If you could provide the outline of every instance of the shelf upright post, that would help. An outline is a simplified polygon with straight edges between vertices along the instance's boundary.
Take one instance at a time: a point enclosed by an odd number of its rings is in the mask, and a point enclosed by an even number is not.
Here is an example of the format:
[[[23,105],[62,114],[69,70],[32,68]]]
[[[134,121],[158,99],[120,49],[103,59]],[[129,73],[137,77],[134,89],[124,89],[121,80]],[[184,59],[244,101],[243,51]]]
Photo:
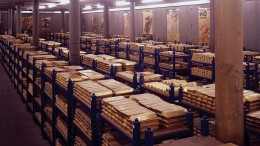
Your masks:
[[[134,89],[137,89],[138,85],[138,84],[137,81],[138,83],[137,78],[137,74],[135,70],[133,77],[133,85]]]
[[[92,146],[96,146],[98,144],[97,139],[97,98],[95,94],[92,94],[91,101],[91,126],[92,138],[91,136],[92,142],[91,140]]]
[[[178,97],[179,104],[181,104],[182,99],[183,95],[183,87],[182,86],[179,88]]]
[[[255,78],[254,82],[255,92],[259,93],[258,89],[259,87],[259,79],[258,74],[259,76],[258,67],[258,63],[255,63],[255,72],[254,70],[255,74]]]
[[[249,90],[250,88],[250,68],[249,63],[247,60],[246,67],[246,73],[245,71],[246,75],[246,89]]]
[[[126,59],[129,60],[130,60],[130,48],[129,50],[130,46],[128,43],[126,46]]]
[[[174,92],[174,88],[173,84],[170,85],[169,96],[169,100],[172,104],[174,102],[175,98]]]
[[[45,91],[45,72],[46,64],[44,63],[42,63],[41,70],[41,104],[42,102],[41,107],[41,120],[42,118],[41,123],[41,130],[43,137],[44,135],[44,125],[46,118],[44,111],[45,105],[46,107],[46,99],[44,91]]]
[[[170,79],[174,79],[174,72],[170,71],[169,73],[169,77]]]
[[[194,119],[193,121],[194,117],[193,119],[193,114],[191,110],[189,109],[186,115],[187,128],[188,127],[189,128],[189,132],[191,136],[193,135],[194,123],[193,124]]]
[[[164,70],[162,70],[162,79],[165,80],[166,80],[166,71]]]
[[[55,52],[55,47],[53,45],[52,48],[51,54],[54,55],[55,55],[54,50]]]
[[[72,84],[74,84],[71,79],[69,79],[68,84],[67,90],[68,108],[68,123],[67,121],[68,125],[68,134],[67,132],[68,138],[68,144],[69,146],[73,146],[74,144],[75,137],[73,125],[73,122],[75,114],[75,108],[76,108],[74,99],[73,98],[73,91],[74,85]]]
[[[248,131],[246,125],[246,117],[249,112],[249,111],[245,106],[244,109],[244,132],[245,130],[244,135],[245,138],[244,145],[250,145],[250,139]]]
[[[26,102],[28,112],[29,110],[28,100],[29,94],[29,89],[28,91],[29,87],[29,67],[30,69],[29,60],[29,54],[27,54],[26,59],[26,99],[27,97]]]
[[[209,136],[209,122],[208,118],[204,115],[202,119],[201,120],[201,135],[205,137],[208,136]]]
[[[189,81],[192,81],[192,56],[190,52],[189,54],[189,59],[188,60],[189,64],[188,62],[189,66]]]
[[[32,111],[33,115],[33,120],[36,124],[35,110],[36,112],[36,104],[35,100],[37,92],[36,84],[35,84],[37,76],[36,62],[36,58],[33,58],[33,64],[32,68],[33,72],[33,84],[32,82],[33,87],[33,91],[32,95],[33,93],[32,97],[33,107],[33,113]]]
[[[140,84],[140,92],[144,92],[143,91],[142,85],[144,84],[144,75],[142,73],[140,76],[140,82],[139,80]]]
[[[59,60],[62,60],[61,49],[60,50],[59,48],[58,53]]]
[[[103,120],[100,120],[100,124],[99,135],[98,146],[102,146],[102,137],[104,133],[105,129],[105,124]],[[101,115],[102,111],[102,97],[99,102],[99,112]]]
[[[158,61],[159,51],[161,50],[155,49],[154,54],[154,60],[155,60],[154,64],[155,62],[154,67],[154,72],[156,75],[159,71],[159,59]]]
[[[140,123],[138,119],[136,118],[133,124],[133,139],[132,143],[133,141],[133,146],[140,146],[141,144],[140,136],[141,138],[140,133]]]
[[[145,146],[153,146],[153,131],[151,127],[150,126],[146,128],[148,129],[145,130]]]
[[[110,70],[110,77],[113,77],[114,71],[114,67],[111,63]]]
[[[55,104],[56,102],[56,94],[57,90],[56,79],[57,71],[56,73],[55,68],[52,72],[52,111],[53,109],[52,118],[52,137],[53,135],[52,140],[52,146],[53,146],[57,145],[54,143],[56,143],[57,135],[56,122],[57,124],[57,113],[58,115],[57,111],[58,112]]]
[[[175,68],[176,62],[176,53],[174,49],[173,58],[172,57],[173,61],[173,68],[172,73],[173,71],[173,77],[172,75],[173,79],[175,78],[176,66]]]
[[[213,58],[212,63],[212,80],[214,83],[215,79],[215,58]]]

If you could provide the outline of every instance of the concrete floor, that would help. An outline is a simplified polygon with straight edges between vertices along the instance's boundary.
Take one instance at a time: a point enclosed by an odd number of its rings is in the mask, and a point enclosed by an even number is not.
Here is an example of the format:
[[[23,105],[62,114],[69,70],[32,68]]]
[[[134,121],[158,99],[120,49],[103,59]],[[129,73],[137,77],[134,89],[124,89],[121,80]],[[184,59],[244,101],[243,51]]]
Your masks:
[[[0,145],[3,146],[48,146],[49,144],[47,140],[46,139],[45,141],[41,135],[40,127],[35,124],[34,124],[31,113],[27,112],[25,104],[21,102],[21,96],[17,95],[16,89],[14,87],[11,81],[8,77],[1,63],[0,68]]]

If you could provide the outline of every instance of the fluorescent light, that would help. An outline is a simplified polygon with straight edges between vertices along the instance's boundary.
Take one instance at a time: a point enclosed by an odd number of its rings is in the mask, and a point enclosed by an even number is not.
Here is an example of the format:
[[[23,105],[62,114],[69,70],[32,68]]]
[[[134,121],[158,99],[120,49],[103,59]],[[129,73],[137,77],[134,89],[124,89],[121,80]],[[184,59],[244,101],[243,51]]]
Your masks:
[[[56,7],[56,4],[54,3],[50,3],[49,5],[48,3],[48,8],[52,8]]]
[[[116,4],[116,6],[122,6],[129,5],[131,3],[129,2],[121,1],[117,1]]]
[[[111,11],[127,11],[131,9],[128,7],[124,7],[126,8],[115,8],[109,10]]]
[[[136,9],[143,9],[156,8],[171,7],[184,6],[193,5],[206,4],[210,3],[210,0],[196,0],[198,1],[194,1],[180,2],[172,3],[158,4],[152,5],[140,6],[136,6]]]
[[[85,14],[90,13],[100,13],[105,11],[102,10],[97,10],[93,11],[86,11],[82,13],[87,13]]]
[[[162,2],[164,0],[142,0],[142,3],[147,3],[158,2]]]
[[[45,9],[47,7],[45,6],[39,6],[39,9]]]
[[[97,8],[103,8],[105,7],[99,4],[95,6],[97,6]]]
[[[59,4],[60,5],[64,5],[70,3],[70,0],[61,0]]]
[[[90,6],[86,6],[82,9],[85,10],[91,10],[93,8]]]

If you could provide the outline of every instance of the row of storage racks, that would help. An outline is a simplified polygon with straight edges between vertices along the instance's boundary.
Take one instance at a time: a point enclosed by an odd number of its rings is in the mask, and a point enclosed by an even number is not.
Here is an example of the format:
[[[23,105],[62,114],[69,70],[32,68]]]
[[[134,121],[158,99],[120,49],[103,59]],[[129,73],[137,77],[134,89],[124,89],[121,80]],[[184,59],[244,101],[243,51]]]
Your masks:
[[[50,52],[41,51],[34,47],[29,49],[33,51],[26,51],[13,45],[11,41],[1,38],[1,61],[18,92],[22,97],[23,101],[26,105],[28,111],[32,113],[34,122],[41,128],[43,136],[53,145],[103,145],[111,140],[118,144],[118,138],[125,144],[136,145],[134,146],[145,145],[149,146],[167,139],[187,137],[193,135],[194,123],[193,112],[189,109],[182,118],[184,126],[167,129],[161,127],[155,131],[154,126],[146,127],[142,119],[132,119],[131,125],[127,125],[128,129],[122,127],[119,122],[112,118],[114,116],[107,114],[115,112],[109,110],[107,104],[111,104],[109,100],[105,100],[106,96],[102,97],[98,92],[95,94],[89,94],[86,90],[81,91],[80,85],[87,85],[87,83],[79,81],[76,75],[72,72],[66,79],[66,74],[61,73],[67,69],[75,69],[74,72],[91,72],[103,77],[100,84],[93,82],[97,89],[105,88],[106,82],[113,81],[112,83],[122,86],[127,86],[120,79],[113,74],[108,74],[104,77],[98,72],[105,73],[95,68],[95,71],[87,70],[83,67],[73,65],[68,62],[59,60],[61,58],[50,54]],[[135,86],[134,90],[126,94],[132,96],[150,92],[142,86],[143,83],[141,75],[141,83]],[[208,125],[208,119],[204,116],[202,124],[202,130],[201,134],[205,136],[209,134]],[[113,93],[114,96],[120,96],[121,92],[117,94]],[[131,102],[122,97],[122,101]],[[53,64],[57,64],[54,68]],[[111,97],[111,94],[106,95]],[[135,80],[136,76],[132,78]],[[166,104],[169,102],[163,102]]]

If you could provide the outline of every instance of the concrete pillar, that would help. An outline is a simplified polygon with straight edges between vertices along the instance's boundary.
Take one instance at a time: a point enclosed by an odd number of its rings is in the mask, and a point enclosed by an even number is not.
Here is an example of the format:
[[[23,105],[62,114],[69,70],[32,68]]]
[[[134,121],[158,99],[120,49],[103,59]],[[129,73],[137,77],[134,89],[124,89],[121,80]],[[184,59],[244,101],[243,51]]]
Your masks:
[[[130,42],[135,42],[135,2],[130,2]]]
[[[80,4],[79,0],[70,0],[69,11],[69,33],[70,31],[69,48],[70,52],[69,53],[69,61],[70,61],[78,65],[80,64]]]
[[[215,14],[214,1],[216,0],[210,0],[210,51],[214,53],[215,51]]]
[[[12,8],[12,36],[15,36],[16,38],[16,26],[15,23],[16,25],[15,16],[15,8]]]
[[[21,5],[17,5],[17,13],[16,26],[16,31],[17,33],[21,33],[21,29],[22,31],[21,26],[22,26],[21,23]]]
[[[216,134],[216,138],[220,141],[226,143],[231,142],[238,145],[242,146],[244,137],[244,128],[243,95],[243,54],[242,50],[243,46],[243,35],[242,0],[215,0],[215,31],[216,37],[215,35],[216,71]]]
[[[104,4],[104,38],[107,39],[110,37],[109,30],[109,5],[108,4]]]
[[[33,3],[33,31],[32,29],[33,37],[33,45],[37,47],[39,47],[39,0],[34,0]]]
[[[62,20],[61,25],[61,33],[65,33],[65,10],[61,10],[61,15],[62,19],[60,20]]]
[[[82,11],[82,7],[80,7],[80,35],[82,35],[83,29],[83,18]]]
[[[12,35],[12,10],[10,7],[8,10],[8,34],[11,35]]]

